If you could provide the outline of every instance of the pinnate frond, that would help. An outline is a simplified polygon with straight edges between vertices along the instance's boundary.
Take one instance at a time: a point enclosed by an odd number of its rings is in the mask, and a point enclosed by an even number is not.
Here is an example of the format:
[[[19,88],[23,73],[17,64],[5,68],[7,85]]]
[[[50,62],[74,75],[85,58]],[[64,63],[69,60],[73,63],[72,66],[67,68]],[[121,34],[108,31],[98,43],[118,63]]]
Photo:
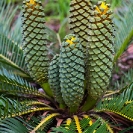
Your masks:
[[[0,30],[2,34],[6,35],[10,35],[11,33],[10,27],[12,24],[13,19],[17,11],[18,7],[18,6],[13,5],[11,2],[7,4],[7,3],[5,0],[1,0],[0,3]]]
[[[27,133],[28,131],[26,127],[18,120],[14,118],[6,118],[8,119],[1,120],[0,123],[0,132],[2,133],[6,133],[4,132],[9,133]]]
[[[121,116],[131,121],[133,121],[133,114],[132,116],[133,112],[133,92],[132,87],[133,89],[133,83],[127,87],[125,87],[127,88],[123,90],[121,94],[117,96],[117,95],[110,97],[112,98],[107,98],[102,101],[97,105],[96,110],[98,112],[112,112]]]
[[[31,83],[29,83],[25,80],[20,77],[21,76],[17,76],[13,74],[11,73],[13,72],[9,72],[5,69],[1,69],[3,70],[0,70],[0,92],[6,92],[8,94],[13,94],[21,96],[23,95],[24,96],[29,96],[29,95],[34,97],[38,96],[39,97],[44,97],[46,96],[48,98],[45,94],[38,92],[37,88],[34,87],[29,84]]]
[[[43,126],[43,128],[46,128],[48,124],[49,126],[49,124],[53,119],[54,118],[60,114],[58,113],[54,113],[50,114],[41,120],[41,121],[34,129],[34,131],[33,129],[31,133],[33,133],[39,129]]]
[[[53,128],[53,131],[50,133],[55,133],[59,132],[64,133],[77,133],[78,131],[78,133],[108,133],[106,125],[106,123],[101,123],[100,120],[101,119],[99,119],[93,123],[92,124],[92,125],[89,124],[91,120],[88,118],[83,118],[83,119],[79,121],[80,127],[80,129],[81,127],[80,132],[79,131],[78,129],[77,131],[77,125],[74,119],[73,121],[72,121],[70,125],[65,125],[67,124],[62,125],[59,127]]]
[[[32,104],[33,102],[31,101],[29,101],[21,102],[17,100],[13,100],[7,97],[0,96],[0,118],[3,119],[13,117],[20,116],[30,113],[39,111],[43,111],[54,110],[51,107],[39,106],[36,105],[35,107],[35,104]],[[31,102],[31,104],[29,103]]]
[[[21,23],[20,19],[17,19],[14,26],[12,23],[17,12],[18,8],[18,7],[10,3],[6,4],[8,3],[4,0],[1,0],[0,3],[0,62],[7,64],[10,66],[13,66],[10,68],[14,68],[18,70],[26,76],[28,76],[28,74],[23,70],[26,70],[22,48],[20,47],[21,39],[21,30],[20,25]],[[13,27],[12,29],[10,28]]]
[[[2,62],[9,65],[14,68],[18,70],[27,76],[29,75],[23,70],[26,70],[25,62],[24,61],[24,57],[22,49],[19,45],[20,44],[18,44],[14,42],[6,36],[2,34],[0,34],[0,62]]]

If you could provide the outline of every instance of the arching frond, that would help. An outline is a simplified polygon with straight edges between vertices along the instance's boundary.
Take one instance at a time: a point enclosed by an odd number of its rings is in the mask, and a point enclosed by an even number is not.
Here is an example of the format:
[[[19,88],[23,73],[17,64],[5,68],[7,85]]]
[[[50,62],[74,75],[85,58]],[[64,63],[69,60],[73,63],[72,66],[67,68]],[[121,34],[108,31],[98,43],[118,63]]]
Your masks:
[[[21,19],[20,15],[22,14],[18,15],[18,13],[19,12],[17,12],[19,8],[19,6],[14,5],[13,2],[9,1],[11,2],[8,2],[8,5],[6,0],[1,0],[0,3],[0,28],[1,34],[2,34],[9,37],[10,38],[15,42],[18,42],[16,43],[20,44],[22,38],[21,31]],[[15,17],[15,21],[14,19]],[[17,17],[18,16],[18,19]]]
[[[0,34],[0,62],[2,62],[9,65],[14,68],[15,68],[26,75],[26,76],[30,76],[24,71],[26,68],[24,61],[24,57],[22,49],[19,45],[20,44],[15,44],[15,42],[14,42],[6,36],[2,34]]]
[[[103,99],[103,101],[102,101],[97,105],[96,110],[98,112],[112,112],[121,116],[131,121],[133,121],[133,114],[132,116],[133,112],[133,92],[132,87],[133,89],[133,83],[130,85],[125,89],[124,90],[121,94],[117,96],[117,95],[114,96],[110,98]]]
[[[128,10],[126,14],[125,13],[124,11],[124,16],[121,16],[118,12],[119,17],[118,15],[118,19],[115,19],[115,23],[117,26],[118,27],[116,35],[115,43],[116,51],[118,51],[115,56],[114,61],[114,62],[117,61],[117,60],[120,56],[130,43],[133,39],[133,23],[132,25],[133,17],[133,2],[132,0],[128,0],[130,1],[129,3],[131,4],[127,4],[126,0],[125,2],[124,0],[123,5],[124,5],[123,8],[127,8]]]
[[[26,127],[18,120],[14,118],[10,118],[10,120],[8,117],[7,119],[1,120],[0,123],[0,132],[3,133],[27,133],[28,131]]]
[[[38,101],[36,100],[37,101],[33,100],[29,100],[27,101],[22,101],[21,104],[26,104],[28,106],[38,105],[42,106],[51,107],[43,102]]]
[[[79,118],[75,115],[74,114],[75,125],[76,123],[76,128],[78,132],[78,133],[82,133],[82,130],[80,125]]]
[[[10,35],[10,37],[14,42],[18,42],[16,43],[20,45],[21,48],[22,44],[22,33],[21,35],[22,29],[21,27],[22,23],[21,21],[22,17],[21,19],[22,13],[20,12],[17,16],[17,17],[14,23],[13,23]]]
[[[50,133],[55,133],[59,132],[64,133],[108,133],[106,125],[106,123],[101,123],[100,120],[101,119],[99,119],[90,125],[90,121],[92,121],[88,118],[83,118],[83,119],[79,121],[80,127],[81,125],[81,129],[80,131],[76,129],[78,128],[76,127],[77,125],[74,119],[70,124],[71,125],[65,125],[67,124],[62,125],[59,127],[53,128],[53,131]],[[77,117],[74,118],[77,119]]]
[[[20,72],[25,74],[25,76],[29,76],[28,75],[24,70],[26,70],[22,48],[21,48],[19,43],[21,43],[21,36],[20,19],[17,19],[15,23],[17,25],[12,25],[13,20],[17,12],[18,7],[16,7],[12,4],[7,4],[5,0],[1,0],[0,3],[0,62],[7,64],[12,67],[20,71]],[[15,29],[11,29],[11,25],[13,28]]]
[[[38,96],[39,97],[44,97],[48,98],[49,97],[44,94],[39,92],[38,91],[35,87],[34,87],[29,84],[31,83],[29,83],[25,80],[20,77],[15,75],[10,72],[9,73],[6,69],[2,69],[1,71],[0,69],[0,92],[1,92],[14,95],[14,94],[17,95],[22,96],[20,95],[25,96],[29,96],[29,95],[34,97]]]
[[[116,80],[118,81],[114,82],[114,86],[110,88],[113,90],[117,90],[120,89],[121,90],[122,89],[123,91],[123,88],[129,85],[130,85],[130,84],[132,81],[133,73],[133,69],[128,70],[125,74],[124,72],[122,76],[121,75],[121,80]]]
[[[43,127],[43,130],[44,128],[46,132],[47,127],[49,124],[49,122],[50,124],[54,117],[55,117],[59,115],[59,113],[53,113],[51,114],[50,114],[41,120],[41,122],[30,132],[33,133],[39,129]]]
[[[2,34],[6,35],[10,35],[10,27],[12,24],[13,19],[17,11],[18,7],[19,6],[16,6],[11,3],[9,3],[7,4],[5,0],[1,0],[0,3],[0,30]]]
[[[36,105],[35,107],[35,104],[32,104],[33,102],[31,101],[19,102],[18,100],[13,100],[9,98],[0,96],[0,118],[3,119],[13,117],[20,116],[30,113],[40,111],[45,111],[54,110],[50,107]],[[30,102],[32,103],[30,105]]]

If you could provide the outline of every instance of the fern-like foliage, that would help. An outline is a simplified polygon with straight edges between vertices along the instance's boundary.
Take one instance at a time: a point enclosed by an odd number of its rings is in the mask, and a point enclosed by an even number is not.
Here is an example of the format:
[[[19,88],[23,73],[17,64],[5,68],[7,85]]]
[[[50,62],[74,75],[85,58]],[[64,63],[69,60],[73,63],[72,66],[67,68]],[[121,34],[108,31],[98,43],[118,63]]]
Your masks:
[[[132,25],[133,17],[133,1],[131,0],[129,0],[129,4],[125,1],[123,1],[123,7],[121,7],[125,9],[123,10],[128,9],[127,13],[125,15],[125,10],[124,13],[122,12],[118,12],[118,16],[117,19],[116,17],[114,21],[117,27],[118,27],[115,40],[115,47],[117,52],[116,53],[114,60],[115,63],[120,56],[130,43],[133,39],[133,23]],[[121,14],[124,14],[123,17]]]
[[[126,118],[127,119],[131,121],[133,121],[133,114],[132,116],[133,112],[133,92],[132,87],[133,89],[133,82],[132,84],[125,88],[123,92],[119,95],[118,96],[116,95],[112,97],[106,98],[98,104],[96,108],[96,112],[112,112]]]
[[[10,34],[10,39],[11,37],[14,42],[17,42],[17,45],[18,43],[21,49],[22,41],[22,34],[20,34],[22,31],[22,29],[20,28],[22,24],[21,20],[22,21],[21,19],[22,13],[20,10],[20,13],[18,15],[16,20],[14,20],[14,22],[12,26]]]
[[[0,63],[6,64],[12,67],[9,69],[14,68],[20,71],[18,72],[24,75],[22,76],[28,77],[30,77],[29,76],[25,70],[26,70],[26,66],[25,66],[23,53],[22,49],[20,45],[21,37],[22,39],[20,32],[21,32],[21,28],[20,27],[21,23],[20,19],[17,19],[14,26],[13,24],[13,28],[15,29],[11,29],[12,23],[13,20],[15,16],[18,9],[18,7],[15,7],[15,9],[13,4],[10,4],[6,5],[6,1],[5,0],[1,0],[0,3],[0,37]],[[6,66],[5,64],[4,66]]]
[[[55,128],[52,129],[54,130],[50,133],[59,133],[57,132],[64,133],[78,133],[76,132],[81,133],[108,133],[106,125],[106,123],[102,123],[102,125],[100,119],[99,119],[96,121],[91,125],[89,124],[93,122],[88,118],[82,118],[84,119],[80,120],[79,124],[81,129],[80,132],[78,129],[77,131],[77,126],[75,121],[73,120],[70,124],[70,125],[63,124],[62,126]]]
[[[0,34],[0,62],[2,62],[11,66],[17,69],[22,73],[23,73],[27,76],[29,75],[24,71],[26,68],[24,61],[24,58],[22,48],[19,46],[20,45],[14,42],[6,36],[2,34]]]
[[[18,99],[14,100],[16,99],[12,100],[11,98],[0,96],[0,118],[3,119],[13,117],[19,116],[30,113],[43,110],[47,111],[50,110],[54,110],[50,107],[46,107],[44,103],[44,106],[41,102],[39,103],[38,101],[38,103],[31,100],[20,102]]]
[[[0,11],[0,29],[1,33],[3,33],[5,35],[9,35],[11,32],[10,27],[12,23],[12,21],[15,15],[18,8],[18,6],[15,7],[13,4],[9,3],[8,5],[5,0],[1,0],[0,3],[0,8],[1,6]]]
[[[3,70],[0,70],[0,92],[4,92],[8,94],[10,94],[22,96],[22,95],[25,96],[27,95],[35,97],[39,96],[40,97],[44,97],[46,96],[48,99],[48,95],[47,97],[45,94],[38,92],[36,88],[30,85],[27,81],[20,77],[15,75],[11,72],[9,72],[5,69],[1,69]]]
[[[12,118],[9,119],[8,117],[7,119],[5,119],[1,121],[0,122],[0,132],[3,133],[26,133],[29,131],[27,129],[19,120]]]
[[[39,128],[42,131],[42,130],[44,131],[44,130],[47,131],[47,128],[50,125],[55,117],[54,117],[59,115],[59,113],[53,113],[53,114],[50,114],[45,117],[40,121],[40,123],[31,131],[34,132],[37,131]],[[43,130],[43,129],[45,129]]]
[[[128,72],[124,73],[123,74],[120,78],[122,79],[116,81],[115,83],[114,81],[114,86],[111,87],[112,90],[120,90],[124,88],[129,85],[130,85],[131,82],[132,84],[133,70],[133,69],[129,69],[131,70],[128,70]]]

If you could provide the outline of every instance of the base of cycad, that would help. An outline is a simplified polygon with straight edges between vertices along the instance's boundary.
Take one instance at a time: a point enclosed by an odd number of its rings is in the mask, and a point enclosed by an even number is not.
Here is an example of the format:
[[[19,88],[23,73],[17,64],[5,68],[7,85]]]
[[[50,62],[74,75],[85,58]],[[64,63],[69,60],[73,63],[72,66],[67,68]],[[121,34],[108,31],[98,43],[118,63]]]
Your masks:
[[[49,83],[43,83],[41,86],[47,95],[51,97],[53,96],[53,94],[50,87]]]
[[[96,104],[98,100],[99,99],[95,99],[93,98],[89,95],[88,95],[86,100],[83,106],[82,107],[82,111],[85,112],[83,111],[88,111],[92,109]]]

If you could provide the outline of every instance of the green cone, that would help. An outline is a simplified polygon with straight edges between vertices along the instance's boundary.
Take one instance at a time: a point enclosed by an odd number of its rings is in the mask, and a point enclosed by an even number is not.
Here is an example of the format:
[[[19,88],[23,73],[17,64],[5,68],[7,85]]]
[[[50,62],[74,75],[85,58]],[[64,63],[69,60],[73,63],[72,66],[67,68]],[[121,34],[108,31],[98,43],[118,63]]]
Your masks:
[[[55,99],[58,103],[64,103],[64,102],[62,98],[61,90],[60,86],[59,73],[59,55],[55,55],[50,64],[48,73],[50,88],[51,88],[54,95]]]
[[[71,0],[70,5],[70,10],[69,23],[69,27],[71,32],[79,37],[82,45],[83,47],[85,66],[85,78],[88,78],[87,72],[88,70],[88,49],[87,45],[89,45],[88,38],[88,29],[89,31],[88,27],[90,23],[89,21],[92,10],[92,4],[91,0]]]
[[[89,77],[88,80],[89,84],[88,89],[89,94],[92,98],[96,99],[101,96],[103,95],[103,94],[106,90],[109,84],[109,80],[111,76],[111,72],[113,67],[114,49],[113,43],[113,36],[114,28],[112,22],[112,14],[110,10],[109,9],[109,5],[106,5],[105,2],[100,2],[99,1],[98,6],[94,6],[94,12],[92,12],[90,22],[89,30],[88,35],[89,33],[89,43],[90,41],[89,50],[89,57],[88,76]]]
[[[85,51],[83,52],[86,52],[86,46],[88,43],[88,26],[90,22],[89,23],[89,19],[91,14],[91,9],[92,5],[90,0],[71,0],[70,7],[69,25],[71,32],[79,37]]]
[[[27,67],[30,75],[35,81],[41,85],[42,84],[48,80],[47,75],[48,77],[48,61],[46,43],[47,45],[46,34],[44,24],[44,17],[43,8],[41,4],[41,1],[37,0],[25,0],[23,3],[23,13],[22,17],[23,23],[22,22],[23,34],[23,46],[25,57],[25,62],[27,63]]]
[[[83,98],[84,92],[84,60],[83,49],[78,37],[73,34],[69,34],[64,38],[64,42],[62,44],[60,56],[59,67],[60,77],[60,81],[61,91],[63,99],[68,107],[78,107],[81,102]]]

